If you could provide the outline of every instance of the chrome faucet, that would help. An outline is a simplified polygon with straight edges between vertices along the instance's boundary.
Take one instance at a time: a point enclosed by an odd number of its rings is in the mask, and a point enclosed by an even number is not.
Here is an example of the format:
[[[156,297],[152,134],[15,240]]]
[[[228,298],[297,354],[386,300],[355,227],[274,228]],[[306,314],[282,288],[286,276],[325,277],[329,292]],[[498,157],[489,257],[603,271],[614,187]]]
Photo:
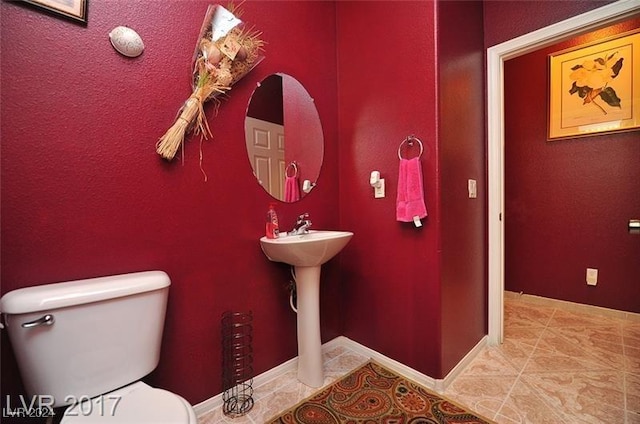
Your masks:
[[[309,213],[304,213],[298,217],[296,223],[294,227],[289,233],[296,235],[305,234],[309,232],[309,228],[313,225],[309,217]]]

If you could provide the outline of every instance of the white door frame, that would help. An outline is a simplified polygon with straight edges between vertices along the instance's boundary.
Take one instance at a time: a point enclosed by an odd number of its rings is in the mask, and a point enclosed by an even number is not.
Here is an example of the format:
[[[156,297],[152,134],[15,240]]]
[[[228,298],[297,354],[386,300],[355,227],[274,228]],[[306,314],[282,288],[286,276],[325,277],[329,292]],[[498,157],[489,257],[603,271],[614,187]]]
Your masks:
[[[584,33],[613,23],[640,11],[640,0],[622,0],[604,6],[502,43],[487,49],[488,147],[488,302],[488,340],[490,344],[498,344],[503,342],[503,304],[504,282],[504,231],[502,218],[504,201],[503,181],[504,175],[504,138],[503,65],[504,61],[557,42],[579,33]]]

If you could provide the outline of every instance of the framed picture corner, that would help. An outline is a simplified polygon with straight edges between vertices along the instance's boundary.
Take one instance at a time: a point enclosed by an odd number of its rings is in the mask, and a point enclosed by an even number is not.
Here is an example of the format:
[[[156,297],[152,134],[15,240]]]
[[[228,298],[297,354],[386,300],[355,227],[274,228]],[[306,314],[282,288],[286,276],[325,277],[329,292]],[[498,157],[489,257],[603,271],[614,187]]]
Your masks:
[[[21,0],[23,2],[44,10],[56,16],[60,16],[82,24],[86,25],[88,21],[87,17],[88,5],[88,0]]]
[[[607,38],[549,54],[548,119],[547,141],[621,131],[632,131],[640,128],[640,75],[637,71],[640,67],[640,28]]]

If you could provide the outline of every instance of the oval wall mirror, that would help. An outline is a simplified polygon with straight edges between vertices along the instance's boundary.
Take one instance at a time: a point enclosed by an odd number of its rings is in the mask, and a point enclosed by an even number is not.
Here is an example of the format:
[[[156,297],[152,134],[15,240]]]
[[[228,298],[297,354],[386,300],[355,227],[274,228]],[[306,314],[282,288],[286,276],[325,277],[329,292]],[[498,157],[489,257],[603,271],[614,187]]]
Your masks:
[[[318,179],[323,160],[324,146],[323,132],[318,113],[312,98],[301,83],[289,75],[278,73],[268,76],[258,84],[251,97],[247,110],[245,121],[245,135],[248,157],[257,180],[262,187],[275,199],[285,202],[295,202],[310,192]]]

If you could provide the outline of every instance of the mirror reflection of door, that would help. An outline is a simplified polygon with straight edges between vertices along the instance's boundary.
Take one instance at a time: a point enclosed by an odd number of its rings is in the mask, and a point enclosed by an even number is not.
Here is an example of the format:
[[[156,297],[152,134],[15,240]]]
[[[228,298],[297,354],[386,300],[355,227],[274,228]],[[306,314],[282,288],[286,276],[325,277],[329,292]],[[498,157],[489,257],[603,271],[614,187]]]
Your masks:
[[[260,83],[259,88],[261,96],[254,96],[249,105],[245,122],[245,135],[248,155],[255,175],[261,185],[274,197],[280,200],[284,199],[284,181],[280,176],[285,172],[285,165],[284,116],[282,94],[282,78],[275,74],[269,76]]]
[[[284,126],[264,120],[253,118],[248,116],[245,120],[245,134],[246,140],[251,141],[247,143],[248,154],[254,170],[254,173],[260,184],[274,197],[280,200],[284,199],[284,181],[281,177],[285,171],[285,165]]]

